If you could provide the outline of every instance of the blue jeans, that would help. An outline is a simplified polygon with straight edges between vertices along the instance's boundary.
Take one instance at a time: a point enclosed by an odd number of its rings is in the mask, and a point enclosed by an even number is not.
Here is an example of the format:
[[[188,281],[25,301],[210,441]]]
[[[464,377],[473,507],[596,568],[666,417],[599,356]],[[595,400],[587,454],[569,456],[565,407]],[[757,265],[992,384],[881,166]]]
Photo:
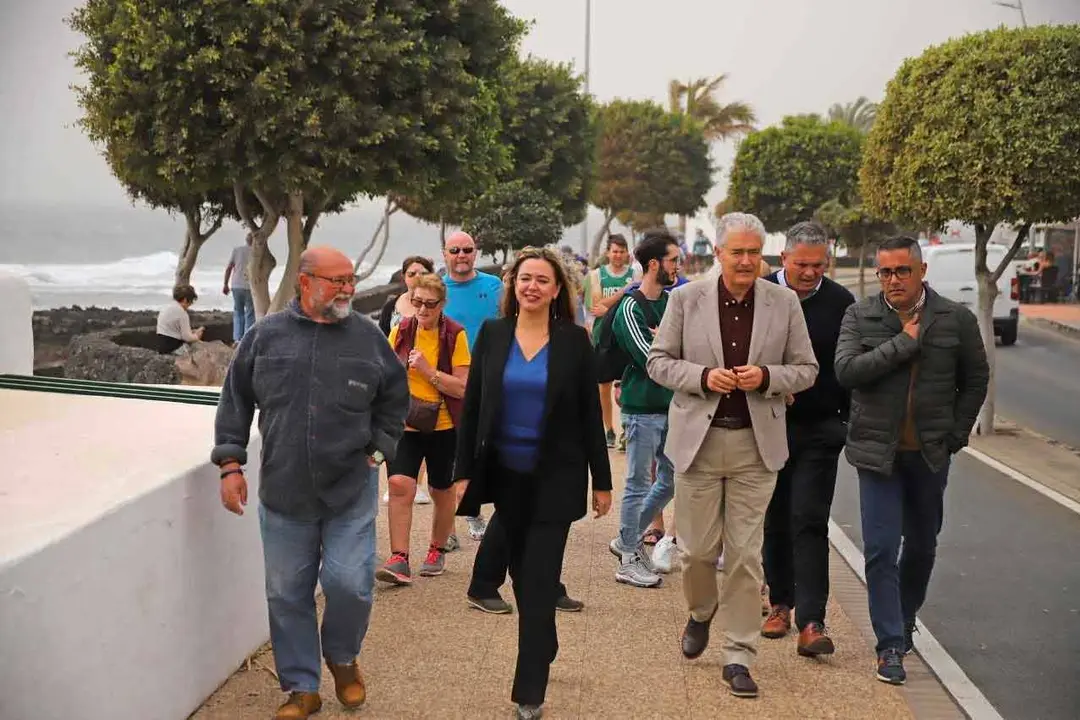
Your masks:
[[[653,519],[674,498],[674,470],[672,464],[663,451],[668,425],[667,414],[628,414],[623,416],[626,439],[627,474],[621,507],[619,542],[623,550],[630,551],[637,547],[643,534]],[[656,462],[655,481],[650,485],[652,465],[654,458]]]
[[[863,540],[870,617],[877,641],[876,649],[879,653],[889,648],[903,649],[905,623],[912,624],[924,602],[936,555],[937,537],[942,527],[948,464],[935,473],[928,467],[920,452],[896,452],[892,474],[888,475],[862,469],[858,469]]]
[[[356,503],[336,516],[311,521],[297,520],[276,513],[260,505],[259,514],[264,551],[266,586],[272,648],[281,688],[285,692],[317,692],[320,684],[322,657],[335,664],[348,664],[356,658],[367,630],[371,613],[376,559],[376,518],[378,507],[378,482],[373,468],[373,476]],[[325,600],[325,611],[320,635],[316,613],[315,592],[317,580],[321,584]]]
[[[231,292],[234,302],[233,325],[233,337],[235,342],[239,342],[245,334],[255,323],[255,312],[252,293],[249,289],[241,288],[232,288]]]

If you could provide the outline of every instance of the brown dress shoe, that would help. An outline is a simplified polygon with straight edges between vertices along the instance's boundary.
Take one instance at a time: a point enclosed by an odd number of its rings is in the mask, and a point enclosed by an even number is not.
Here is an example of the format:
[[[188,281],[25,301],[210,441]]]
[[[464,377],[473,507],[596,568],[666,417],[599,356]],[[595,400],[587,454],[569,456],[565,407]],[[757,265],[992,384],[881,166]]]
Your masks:
[[[771,611],[762,626],[761,633],[763,637],[774,639],[785,637],[791,629],[791,609],[783,605],[777,605],[772,607]]]
[[[318,693],[291,692],[287,701],[277,711],[274,720],[305,720],[321,709],[321,699]]]
[[[800,656],[811,657],[830,654],[834,653],[835,649],[832,639],[826,635],[824,626],[817,622],[811,622],[806,625],[799,634],[797,646],[797,652]]]
[[[357,664],[354,660],[352,663],[341,665],[327,663],[335,683],[336,696],[343,706],[350,709],[360,708],[366,700],[366,689],[364,681]]]

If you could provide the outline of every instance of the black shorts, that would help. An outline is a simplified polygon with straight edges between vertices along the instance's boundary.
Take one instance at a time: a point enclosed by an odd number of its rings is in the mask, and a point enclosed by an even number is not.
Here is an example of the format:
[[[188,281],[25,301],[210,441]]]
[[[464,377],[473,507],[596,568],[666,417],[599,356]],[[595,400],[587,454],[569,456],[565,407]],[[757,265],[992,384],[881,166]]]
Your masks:
[[[406,430],[397,447],[394,460],[388,463],[388,476],[399,475],[417,479],[421,465],[426,459],[429,487],[438,490],[446,490],[452,487],[454,462],[456,447],[456,429],[450,429],[427,433]]]

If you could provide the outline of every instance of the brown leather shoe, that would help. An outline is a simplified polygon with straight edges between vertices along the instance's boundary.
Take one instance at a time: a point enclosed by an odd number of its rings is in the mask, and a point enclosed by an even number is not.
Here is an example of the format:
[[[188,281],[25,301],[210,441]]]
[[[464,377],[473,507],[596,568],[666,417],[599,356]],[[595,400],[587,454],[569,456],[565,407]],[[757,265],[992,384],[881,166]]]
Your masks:
[[[360,708],[366,700],[366,687],[356,661],[342,665],[327,663],[335,683],[336,696],[343,706],[350,709]]]
[[[771,611],[762,626],[761,633],[763,637],[774,639],[785,637],[791,629],[791,609],[783,605],[777,605],[772,607]]]
[[[291,692],[287,701],[277,711],[274,720],[305,720],[322,708],[321,698],[318,693]]]
[[[817,622],[811,622],[806,625],[799,634],[797,646],[797,652],[799,656],[810,657],[832,654],[835,650],[833,641],[825,632],[824,626]]]

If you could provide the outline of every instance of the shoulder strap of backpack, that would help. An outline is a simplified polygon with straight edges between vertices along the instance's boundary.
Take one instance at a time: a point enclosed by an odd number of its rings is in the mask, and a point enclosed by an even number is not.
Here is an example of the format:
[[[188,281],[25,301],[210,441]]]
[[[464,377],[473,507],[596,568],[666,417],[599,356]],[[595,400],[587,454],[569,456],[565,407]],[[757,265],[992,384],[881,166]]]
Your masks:
[[[660,320],[656,314],[650,302],[639,289],[635,289],[630,294],[638,304],[645,316],[646,322],[650,328],[655,328],[659,326]]]

